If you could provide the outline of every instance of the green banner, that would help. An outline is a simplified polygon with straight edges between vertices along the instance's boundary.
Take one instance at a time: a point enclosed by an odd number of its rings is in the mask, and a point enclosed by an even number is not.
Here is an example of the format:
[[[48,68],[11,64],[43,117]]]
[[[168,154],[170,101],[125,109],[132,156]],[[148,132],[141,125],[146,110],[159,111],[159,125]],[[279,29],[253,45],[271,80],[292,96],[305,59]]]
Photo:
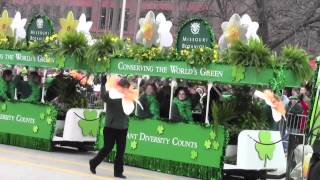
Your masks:
[[[55,61],[55,58],[52,58],[48,56],[40,55],[34,55],[32,52],[28,51],[18,51],[4,50],[0,50],[0,64],[19,65],[29,66],[38,67],[52,67],[50,68],[58,67],[58,66]]]
[[[129,128],[127,138],[126,154],[143,156],[192,164],[216,168],[221,168],[221,163],[223,155],[225,140],[225,131],[223,127],[214,128],[204,127],[198,124],[172,123],[150,119],[146,120],[139,120],[131,118],[129,122]],[[98,140],[98,146],[100,149],[103,145],[102,129],[101,128]]]
[[[56,118],[56,113],[55,109],[51,106],[43,104],[36,105],[36,104],[17,102],[16,103],[12,102],[0,102],[0,133],[6,133],[16,135],[20,135],[29,137],[45,139],[50,140],[52,139],[52,134],[54,125]]]
[[[110,73],[124,74],[145,75],[164,77],[171,78],[180,78],[193,80],[197,80],[217,82],[223,83],[234,84],[247,84],[268,85],[274,76],[273,73],[274,73],[272,69],[263,69],[259,72],[253,67],[249,67],[245,68],[245,72],[244,77],[241,81],[235,81],[232,75],[232,66],[223,64],[211,64],[206,68],[200,68],[192,67],[188,65],[184,62],[174,61],[155,61],[147,62],[140,64],[130,59],[112,59],[111,64]],[[300,85],[300,82],[295,79],[295,75],[290,71],[285,71],[286,83],[286,87],[295,87]]]
[[[232,76],[233,70],[231,65],[223,64],[211,64],[205,68],[200,68],[192,67],[182,61],[152,61],[143,63],[139,63],[131,59],[126,59],[112,58],[109,73],[142,75],[146,75],[171,78],[180,78],[193,80],[208,81],[231,84],[244,84],[269,85],[274,76],[274,70],[266,68],[257,71],[255,67],[246,67],[245,70],[243,79],[239,81],[235,81],[235,78]],[[23,51],[0,50],[0,64],[21,65],[39,67],[56,68],[60,67],[62,68],[88,70],[88,67],[83,64],[77,64],[75,58],[70,57],[66,57],[64,62],[59,61],[58,59],[53,57],[40,55],[35,55],[31,52]],[[292,71],[288,70],[284,70],[286,87],[295,87],[300,86],[300,81],[298,81]],[[105,72],[105,67],[97,64],[93,71],[97,73]]]

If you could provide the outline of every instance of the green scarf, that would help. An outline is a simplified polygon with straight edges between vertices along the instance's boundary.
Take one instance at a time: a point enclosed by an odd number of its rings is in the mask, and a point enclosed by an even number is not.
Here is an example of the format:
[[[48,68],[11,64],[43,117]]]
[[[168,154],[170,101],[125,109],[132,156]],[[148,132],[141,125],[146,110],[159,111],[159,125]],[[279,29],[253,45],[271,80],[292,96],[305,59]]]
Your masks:
[[[176,104],[180,115],[183,119],[181,120],[188,122],[193,120],[192,113],[192,108],[190,100],[184,100],[182,101],[177,98],[174,98],[173,102]]]
[[[31,88],[31,93],[27,98],[23,99],[22,100],[22,101],[27,102],[38,102],[40,100],[41,96],[40,90],[41,90],[39,85],[31,81],[28,81],[28,84]]]
[[[3,100],[7,100],[8,98],[7,93],[8,89],[8,85],[4,79],[2,78],[0,78],[0,96],[2,99]]]
[[[149,106],[149,110],[150,112],[153,116],[153,118],[158,119],[160,116],[159,106],[159,102],[157,100],[155,95],[146,95],[146,98]]]

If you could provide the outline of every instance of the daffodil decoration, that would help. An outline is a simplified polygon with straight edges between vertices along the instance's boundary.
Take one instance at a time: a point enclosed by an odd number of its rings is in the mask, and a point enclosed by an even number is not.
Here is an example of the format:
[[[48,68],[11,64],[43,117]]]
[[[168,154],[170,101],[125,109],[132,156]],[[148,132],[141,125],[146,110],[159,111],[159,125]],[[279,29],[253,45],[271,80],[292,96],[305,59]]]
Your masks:
[[[0,18],[0,33],[6,36],[13,36],[12,30],[11,30],[10,26],[12,22],[12,18],[9,17],[9,14],[7,10],[5,10],[2,12],[2,16]]]
[[[241,18],[238,14],[234,14],[230,19],[228,22],[223,22],[221,26],[223,33],[219,40],[219,43],[218,43],[221,50],[227,49],[229,47],[235,42],[239,40],[242,41],[246,42],[247,40],[246,34],[247,34],[248,29],[248,25],[246,24],[242,24],[241,22]]]
[[[139,22],[140,28],[136,36],[136,38],[137,42],[142,44],[147,47],[151,47],[151,46],[156,44],[159,37],[158,32],[158,24],[156,23],[155,14],[151,11],[150,11],[146,14],[145,18],[140,18]]]
[[[58,34],[59,39],[61,40],[62,38],[65,34],[65,33],[69,32],[76,31],[76,29],[78,25],[78,20],[75,20],[72,11],[69,11],[66,18],[61,18],[60,21],[60,26],[61,28]]]

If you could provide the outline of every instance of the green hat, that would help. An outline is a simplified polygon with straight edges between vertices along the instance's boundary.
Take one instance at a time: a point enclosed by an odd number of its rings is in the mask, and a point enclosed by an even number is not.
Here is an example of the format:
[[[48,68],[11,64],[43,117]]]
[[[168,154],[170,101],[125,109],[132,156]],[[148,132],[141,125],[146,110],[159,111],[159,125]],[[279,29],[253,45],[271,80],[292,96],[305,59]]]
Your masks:
[[[298,100],[299,99],[298,96],[292,96],[288,99],[293,100]]]

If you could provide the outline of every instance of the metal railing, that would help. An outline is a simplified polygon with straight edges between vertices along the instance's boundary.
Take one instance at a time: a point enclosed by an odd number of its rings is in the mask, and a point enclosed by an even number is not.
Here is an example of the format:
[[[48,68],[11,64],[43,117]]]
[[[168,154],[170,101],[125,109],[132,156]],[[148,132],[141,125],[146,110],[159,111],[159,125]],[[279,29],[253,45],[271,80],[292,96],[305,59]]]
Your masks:
[[[279,129],[282,135],[287,134],[293,133],[296,134],[305,134],[308,117],[307,115],[298,114],[288,113],[285,120],[281,120],[279,123]]]

